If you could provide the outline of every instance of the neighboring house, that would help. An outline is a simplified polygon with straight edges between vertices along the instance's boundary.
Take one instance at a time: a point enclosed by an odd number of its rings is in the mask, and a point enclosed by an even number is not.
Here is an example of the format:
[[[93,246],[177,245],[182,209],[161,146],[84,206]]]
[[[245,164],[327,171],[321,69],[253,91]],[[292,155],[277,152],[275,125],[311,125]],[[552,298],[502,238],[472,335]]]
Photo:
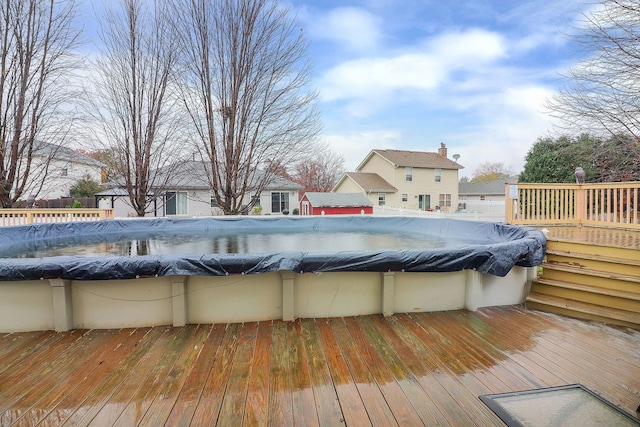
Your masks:
[[[93,181],[101,183],[106,165],[101,162],[69,148],[47,143],[41,143],[33,150],[33,157],[27,185],[21,198],[26,199],[31,195],[38,199],[56,199],[69,196],[70,189],[76,182],[88,176]]]
[[[159,182],[163,182],[162,188],[151,190],[158,192],[146,216],[150,217],[175,216],[182,216],[187,217],[221,215],[222,211],[218,206],[210,187],[204,162],[189,161],[180,164],[178,168],[173,167],[166,173],[159,173]],[[253,192],[249,189],[244,205],[247,205],[247,213],[251,213],[252,207],[261,206],[261,215],[281,214],[285,211],[291,212],[299,206],[298,192],[302,187],[298,184],[281,177],[275,177],[264,189],[252,203]],[[110,184],[111,188],[96,194],[100,208],[113,208],[115,217],[137,216],[131,205],[126,190],[123,186]]]
[[[455,209],[458,202],[458,172],[463,166],[447,158],[447,147],[442,143],[438,152],[422,152],[398,150],[372,150],[357,168],[356,172],[347,173],[341,178],[332,191],[340,193],[351,193],[356,192],[363,193],[374,205],[399,207],[409,209],[427,210],[442,209],[446,210]]]
[[[505,195],[507,183],[517,183],[519,177],[510,177],[484,182],[468,182],[459,184],[459,195],[458,210],[463,211],[495,216],[497,218],[504,217],[505,213],[505,203],[506,199]]]
[[[505,201],[505,185],[508,183],[518,183],[518,176],[503,178],[491,181],[481,182],[467,182],[459,184],[459,199],[460,203],[464,203],[466,201]]]
[[[324,215],[347,214],[373,214],[373,205],[369,199],[361,193],[344,193],[322,192],[306,192],[303,196],[300,203],[300,211],[301,215]]]

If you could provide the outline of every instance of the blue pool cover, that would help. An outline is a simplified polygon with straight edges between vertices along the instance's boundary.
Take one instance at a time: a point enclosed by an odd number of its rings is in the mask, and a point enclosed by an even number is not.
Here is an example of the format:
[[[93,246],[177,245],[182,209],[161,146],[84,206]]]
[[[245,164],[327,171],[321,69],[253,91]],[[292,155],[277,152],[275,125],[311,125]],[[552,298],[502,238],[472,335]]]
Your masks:
[[[7,281],[55,278],[74,280],[106,280],[175,275],[210,276],[223,276],[233,274],[251,274],[282,271],[305,272],[359,271],[368,272],[402,271],[411,272],[449,272],[469,269],[504,277],[514,265],[528,267],[541,265],[547,243],[544,234],[536,229],[499,223],[457,220],[404,217],[338,216],[332,217],[231,217],[188,219],[112,220],[106,221],[46,224],[38,224],[0,228],[0,280]],[[325,252],[288,251],[268,253],[224,254],[180,254],[131,256],[60,256],[25,258],[14,258],[46,245],[70,246],[88,243],[105,243],[134,238],[141,239],[146,236],[198,234],[271,233],[289,233],[306,231],[320,232],[409,233],[460,241],[455,247],[393,250],[383,249]]]

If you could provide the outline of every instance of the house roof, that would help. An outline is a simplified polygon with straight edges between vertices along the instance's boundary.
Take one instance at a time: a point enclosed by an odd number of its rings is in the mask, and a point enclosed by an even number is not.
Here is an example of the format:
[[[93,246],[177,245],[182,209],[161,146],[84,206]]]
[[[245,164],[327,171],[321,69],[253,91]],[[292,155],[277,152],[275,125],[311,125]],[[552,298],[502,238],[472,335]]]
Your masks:
[[[100,168],[107,166],[104,163],[70,148],[59,145],[43,142],[36,142],[34,146],[34,154],[49,158],[53,158],[73,163],[80,163]]]
[[[266,190],[274,190],[278,189],[293,190],[302,190],[303,186],[290,180],[280,176],[274,176],[270,181],[265,187]],[[263,171],[258,171],[261,173]]]
[[[481,182],[468,182],[459,184],[459,196],[470,195],[505,195],[505,183],[517,182],[518,178],[516,177],[508,177],[491,181]]]
[[[335,187],[348,178],[352,180],[366,192],[381,192],[390,193],[398,191],[397,189],[376,173],[351,172],[347,172]]]
[[[118,197],[123,196],[128,196],[127,190],[121,187],[113,187],[99,192],[94,195],[97,197],[118,196]]]
[[[312,206],[317,207],[352,207],[373,206],[370,200],[362,193],[345,193],[323,192],[306,192],[303,197],[308,199]]]
[[[207,165],[201,161],[186,161],[179,163],[169,165],[159,170],[157,176],[157,182],[163,183],[162,188],[169,190],[207,190],[211,188],[208,177]],[[270,179],[269,183],[264,188],[264,190],[287,190],[296,191],[303,188],[301,185],[282,177],[277,176]],[[264,175],[264,171],[256,170],[253,179],[254,183],[259,182]],[[123,185],[114,182],[105,184],[108,187],[122,187]],[[113,191],[109,191],[107,195],[113,195]],[[251,183],[249,187],[251,190]]]
[[[465,167],[453,161],[434,152],[409,151],[403,150],[390,150],[374,149],[369,154],[360,164],[357,168],[358,171],[366,164],[373,155],[378,155],[388,161],[396,167],[412,167],[429,168],[452,169],[461,169]]]

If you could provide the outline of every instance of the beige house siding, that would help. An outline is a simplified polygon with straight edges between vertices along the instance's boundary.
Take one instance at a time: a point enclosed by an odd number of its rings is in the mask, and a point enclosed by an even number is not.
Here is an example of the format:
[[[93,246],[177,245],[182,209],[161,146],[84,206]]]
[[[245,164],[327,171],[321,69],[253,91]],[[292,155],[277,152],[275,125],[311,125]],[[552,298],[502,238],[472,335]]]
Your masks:
[[[364,190],[352,180],[353,179],[347,178],[343,180],[339,184],[334,190],[335,192],[342,193],[360,193]]]
[[[378,155],[373,155],[357,172],[376,173],[390,184],[398,188],[396,185],[397,177],[396,179],[397,173],[396,168],[390,162],[383,158]],[[404,173],[404,167],[401,172]]]

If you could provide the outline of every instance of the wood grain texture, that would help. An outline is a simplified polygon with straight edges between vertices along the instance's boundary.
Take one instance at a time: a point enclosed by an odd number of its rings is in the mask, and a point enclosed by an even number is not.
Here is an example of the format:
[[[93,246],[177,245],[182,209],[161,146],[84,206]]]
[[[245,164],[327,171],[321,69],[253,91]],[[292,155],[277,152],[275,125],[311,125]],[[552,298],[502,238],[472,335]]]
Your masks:
[[[357,426],[432,425],[500,426],[500,420],[478,399],[479,395],[579,383],[631,414],[640,401],[640,331],[527,310],[519,305],[470,311],[399,314],[388,317],[376,315],[358,317],[204,325],[128,329],[4,334],[0,335],[0,425],[78,426],[145,425],[189,426],[213,425],[278,426],[336,425]]]

